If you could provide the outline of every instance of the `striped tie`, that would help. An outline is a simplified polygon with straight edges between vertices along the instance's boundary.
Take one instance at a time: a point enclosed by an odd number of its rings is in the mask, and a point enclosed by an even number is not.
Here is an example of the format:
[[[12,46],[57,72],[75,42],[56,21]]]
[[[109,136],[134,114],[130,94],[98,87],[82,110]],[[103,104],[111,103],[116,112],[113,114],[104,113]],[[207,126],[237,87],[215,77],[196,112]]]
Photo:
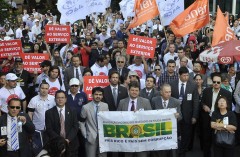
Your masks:
[[[18,137],[17,132],[18,134],[17,130],[17,126],[16,122],[14,118],[12,118],[11,121],[11,147],[13,151],[15,151],[19,149]]]

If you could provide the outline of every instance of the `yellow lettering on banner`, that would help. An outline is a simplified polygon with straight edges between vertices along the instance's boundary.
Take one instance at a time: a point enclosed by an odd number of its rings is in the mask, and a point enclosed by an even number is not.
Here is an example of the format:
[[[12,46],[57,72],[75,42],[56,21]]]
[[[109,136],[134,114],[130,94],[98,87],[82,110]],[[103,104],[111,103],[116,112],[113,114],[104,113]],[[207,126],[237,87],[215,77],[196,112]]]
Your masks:
[[[200,7],[195,10],[193,10],[186,16],[185,21],[191,20],[191,19],[195,18],[200,15],[204,15],[207,11],[207,5],[202,6],[204,7]]]

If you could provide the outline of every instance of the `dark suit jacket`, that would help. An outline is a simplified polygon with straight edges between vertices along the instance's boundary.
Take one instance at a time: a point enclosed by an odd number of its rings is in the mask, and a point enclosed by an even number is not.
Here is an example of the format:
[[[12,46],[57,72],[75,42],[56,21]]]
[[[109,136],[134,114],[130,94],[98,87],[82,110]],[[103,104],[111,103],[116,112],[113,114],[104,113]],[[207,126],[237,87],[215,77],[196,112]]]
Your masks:
[[[31,146],[29,141],[29,137],[34,133],[35,129],[35,127],[30,118],[27,114],[21,113],[18,115],[26,117],[26,122],[22,127],[22,132],[20,133],[18,133],[19,140],[20,156],[21,157],[32,157],[30,151],[31,153]],[[7,114],[5,114],[0,117],[0,128],[4,126],[7,126]],[[2,157],[6,157],[7,155],[7,144],[3,145],[5,146],[0,147],[0,156]],[[0,133],[0,140],[1,138],[5,138],[8,136],[4,135],[1,135],[1,131]]]
[[[118,86],[118,92],[117,105],[115,105],[114,100],[112,93],[112,91],[110,85],[104,88],[104,92],[103,101],[108,104],[109,111],[116,111],[119,103],[120,101],[121,100],[128,97],[128,92],[126,88],[119,85]]]
[[[199,113],[199,96],[197,88],[197,85],[193,82],[189,80],[186,85],[185,92],[185,94],[183,98],[181,106],[181,110],[184,122],[190,124],[192,123],[192,118],[196,118],[197,120]],[[178,83],[179,85],[179,80],[178,80],[170,83],[172,91],[171,96],[177,99],[179,99],[179,90]],[[192,98],[193,99],[189,100],[187,99],[188,95],[190,96],[191,94]]]
[[[64,83],[66,91],[70,90],[69,89],[69,82],[73,77],[74,79],[74,67],[72,66],[70,67],[69,67],[65,70],[64,75]],[[82,73],[83,75],[84,68],[86,67],[80,66],[81,75]],[[83,80],[81,80],[79,81],[83,83]]]
[[[77,136],[79,126],[76,113],[75,111],[70,109],[66,104],[65,106],[65,125],[66,139],[68,139],[70,141],[69,146],[69,151],[77,150],[78,148],[79,142]],[[60,132],[61,128],[60,121],[59,113],[56,106],[46,111],[45,115],[45,119],[46,131],[47,135],[51,138],[53,138],[57,136],[60,136]]]
[[[99,57],[100,55],[98,49],[92,49],[89,57],[90,58],[89,63],[89,67],[91,67],[96,61]],[[102,55],[106,55],[109,53],[103,50],[102,51]]]
[[[138,97],[137,100],[137,106],[136,110],[142,109],[146,110],[150,110],[152,109],[150,104],[149,100],[141,97]],[[130,99],[128,96],[127,98],[123,99],[119,102],[119,107],[118,105],[117,111],[128,111],[128,107]]]
[[[119,76],[122,77],[127,76],[130,70],[131,69],[129,69],[125,67],[123,67],[122,70],[122,74]],[[115,68],[113,68],[109,70],[109,74],[113,71],[117,71],[117,67]]]
[[[179,100],[172,97],[170,97],[169,102],[167,108],[176,108],[177,112],[178,114],[179,112],[179,116],[178,120],[181,120],[182,119],[182,115],[180,106],[181,104]],[[162,97],[160,96],[159,96],[152,98],[151,103],[151,105],[153,110],[164,109],[162,102]]]
[[[199,74],[202,76],[203,82],[203,86],[206,87],[207,87],[207,76],[203,74]],[[194,71],[193,73],[192,71],[190,74],[189,72],[189,77],[192,81],[195,75]]]
[[[213,87],[207,87],[209,88],[205,88],[203,91],[201,102],[201,111],[200,109],[202,117],[202,118],[206,117],[205,118],[209,117],[210,119],[209,113],[206,113],[203,109],[203,105],[207,105],[211,110],[212,106],[212,101],[213,91]],[[230,112],[232,109],[232,97],[231,92],[228,91],[222,88],[221,88],[219,92],[216,100],[221,96],[225,96],[227,98],[229,106],[230,107],[229,110]],[[201,120],[205,121],[203,119]],[[216,105],[215,108],[216,110]]]
[[[146,88],[142,89],[140,92],[140,96],[149,100],[150,101],[151,101],[153,97],[160,96],[160,92],[153,88],[149,96],[148,95],[146,91]]]

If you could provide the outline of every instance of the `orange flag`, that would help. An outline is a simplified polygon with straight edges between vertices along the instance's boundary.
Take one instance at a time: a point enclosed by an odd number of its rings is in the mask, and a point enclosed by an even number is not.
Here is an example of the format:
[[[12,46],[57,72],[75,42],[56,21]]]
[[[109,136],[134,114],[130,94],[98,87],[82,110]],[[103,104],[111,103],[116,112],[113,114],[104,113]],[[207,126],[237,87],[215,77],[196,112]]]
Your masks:
[[[220,43],[227,41],[234,40],[232,39],[236,40],[236,36],[235,36],[234,32],[229,25],[228,20],[228,18],[224,16],[220,8],[218,7],[216,20],[214,28],[213,37],[212,46],[214,46]]]
[[[135,13],[135,17],[134,18],[127,29],[130,29],[138,26],[142,24],[150,19],[151,19],[159,15],[158,7],[156,1],[157,0],[135,0],[134,11]]]
[[[170,26],[175,35],[180,37],[199,29],[203,27],[209,23],[209,11],[208,0],[197,0],[184,11],[175,18],[170,24]]]

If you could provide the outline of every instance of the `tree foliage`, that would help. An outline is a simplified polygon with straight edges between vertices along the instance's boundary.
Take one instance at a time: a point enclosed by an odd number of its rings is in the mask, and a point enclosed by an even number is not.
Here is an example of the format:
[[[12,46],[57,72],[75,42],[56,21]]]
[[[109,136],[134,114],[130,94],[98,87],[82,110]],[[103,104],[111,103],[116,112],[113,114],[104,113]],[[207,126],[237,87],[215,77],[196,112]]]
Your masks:
[[[11,6],[4,0],[0,0],[0,25],[3,25],[4,24],[4,20],[9,17],[10,13],[9,15],[9,10]]]

